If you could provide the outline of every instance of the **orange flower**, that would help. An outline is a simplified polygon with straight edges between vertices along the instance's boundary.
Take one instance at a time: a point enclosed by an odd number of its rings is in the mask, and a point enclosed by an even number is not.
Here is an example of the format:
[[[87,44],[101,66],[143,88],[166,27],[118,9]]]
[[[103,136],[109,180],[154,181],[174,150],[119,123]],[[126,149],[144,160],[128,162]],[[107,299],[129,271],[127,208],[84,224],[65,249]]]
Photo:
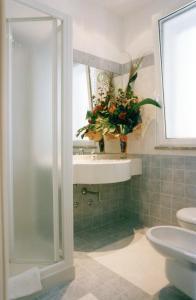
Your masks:
[[[119,117],[120,120],[125,120],[125,118],[127,114],[126,112],[121,112],[118,117]]]
[[[101,111],[103,108],[103,106],[102,105],[99,105],[95,106],[95,108],[93,110],[94,115],[97,111]]]
[[[111,104],[109,108],[109,113],[113,114],[115,112],[116,108],[115,104]]]
[[[85,136],[89,138],[91,140],[93,140],[97,142],[101,140],[102,138],[102,137],[101,133],[97,132],[89,131],[85,133]]]

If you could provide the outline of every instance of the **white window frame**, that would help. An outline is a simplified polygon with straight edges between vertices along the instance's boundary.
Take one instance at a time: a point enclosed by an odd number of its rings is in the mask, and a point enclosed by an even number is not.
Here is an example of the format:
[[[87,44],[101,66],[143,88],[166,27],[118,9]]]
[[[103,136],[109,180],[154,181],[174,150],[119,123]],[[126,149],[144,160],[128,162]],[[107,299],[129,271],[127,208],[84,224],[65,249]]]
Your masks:
[[[161,25],[164,21],[180,14],[183,12],[188,10],[196,6],[196,1],[194,1],[174,11],[171,10],[155,16],[153,20],[154,38],[154,43],[155,65],[155,70],[156,92],[156,100],[160,103],[162,108],[156,110],[156,147],[180,147],[191,148],[196,147],[196,137],[192,139],[188,138],[167,138],[166,133],[165,107],[164,103],[163,78],[161,62],[161,34],[160,36]]]

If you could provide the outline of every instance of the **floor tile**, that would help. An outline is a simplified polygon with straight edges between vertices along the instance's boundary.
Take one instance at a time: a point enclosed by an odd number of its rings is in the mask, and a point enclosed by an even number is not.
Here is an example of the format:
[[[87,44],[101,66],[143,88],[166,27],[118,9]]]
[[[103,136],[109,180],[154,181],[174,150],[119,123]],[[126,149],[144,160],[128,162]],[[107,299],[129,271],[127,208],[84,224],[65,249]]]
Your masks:
[[[74,255],[76,271],[76,275],[75,280],[65,286],[66,285],[60,285],[43,293],[39,297],[35,297],[35,300],[191,300],[189,298],[173,287],[169,286],[164,287],[154,295],[151,295],[140,288],[130,281],[126,279],[123,272],[120,274],[107,265],[99,262],[96,257],[106,256],[111,253],[119,253],[131,243],[133,243],[134,237],[134,226],[131,225],[129,221],[125,220],[120,223],[112,224],[103,227],[98,230],[94,229],[85,230],[85,232],[77,232],[75,239],[75,251]],[[137,252],[139,257],[134,257],[139,261],[141,257],[141,251],[147,251],[142,243],[142,250]],[[144,236],[145,229],[141,229],[137,231],[140,236]],[[133,252],[129,251],[124,260],[131,260],[130,256]],[[136,275],[138,276],[138,269],[134,269]],[[110,261],[116,264],[116,258]],[[145,274],[148,281],[149,274]],[[103,247],[105,251],[103,254]]]

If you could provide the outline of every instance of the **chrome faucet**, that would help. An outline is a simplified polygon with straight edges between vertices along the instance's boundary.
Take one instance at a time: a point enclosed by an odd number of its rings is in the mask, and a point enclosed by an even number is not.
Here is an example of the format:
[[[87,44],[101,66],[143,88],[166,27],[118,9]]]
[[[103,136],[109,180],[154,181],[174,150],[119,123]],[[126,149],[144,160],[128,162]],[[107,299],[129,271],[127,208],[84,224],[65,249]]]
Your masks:
[[[85,151],[84,152],[84,148],[80,148],[78,152],[79,155],[84,155]]]

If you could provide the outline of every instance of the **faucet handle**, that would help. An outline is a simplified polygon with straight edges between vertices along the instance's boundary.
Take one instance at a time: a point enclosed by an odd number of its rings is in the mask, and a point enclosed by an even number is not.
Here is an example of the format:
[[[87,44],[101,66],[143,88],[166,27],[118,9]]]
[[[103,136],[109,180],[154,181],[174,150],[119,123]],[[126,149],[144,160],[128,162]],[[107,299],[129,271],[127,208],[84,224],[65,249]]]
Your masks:
[[[97,156],[96,153],[97,152],[93,149],[91,152],[91,159],[95,160]]]

